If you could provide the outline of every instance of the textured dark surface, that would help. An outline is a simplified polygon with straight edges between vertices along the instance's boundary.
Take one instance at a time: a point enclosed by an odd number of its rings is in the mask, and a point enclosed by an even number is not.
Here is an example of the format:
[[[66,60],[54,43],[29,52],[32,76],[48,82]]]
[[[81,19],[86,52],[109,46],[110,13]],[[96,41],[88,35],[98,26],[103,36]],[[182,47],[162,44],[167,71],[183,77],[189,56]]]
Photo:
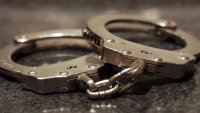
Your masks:
[[[21,89],[20,83],[14,82],[7,78],[0,76],[0,113],[37,113],[41,112],[54,113],[64,113],[62,112],[71,113],[89,113],[87,112],[96,113],[128,113],[132,112],[137,113],[141,112],[156,113],[171,113],[175,112],[196,113],[200,113],[200,67],[198,63],[195,67],[196,69],[194,76],[190,75],[188,77],[181,80],[159,79],[154,79],[141,82],[130,92],[117,98],[102,100],[89,100],[86,94],[78,92],[68,93],[61,93],[45,95],[39,95],[30,91]],[[180,27],[186,30],[197,37],[200,37],[199,31],[200,27],[200,4],[199,0],[175,0],[171,1],[157,0],[142,0],[138,1],[128,0],[119,0],[115,1],[109,0],[104,1],[90,0],[76,0],[78,1],[70,0],[36,0],[32,1],[24,0],[0,0],[0,47],[2,47],[9,43],[13,37],[17,34],[31,32],[61,28],[83,28],[86,20],[93,15],[105,13],[128,13],[144,15],[150,15],[154,17],[159,17],[168,18],[176,21]],[[148,40],[140,40],[139,42],[149,45],[158,47],[171,49],[176,48],[172,45],[159,41]],[[39,53],[29,58],[36,58],[40,56],[48,56],[48,53]],[[32,62],[26,60],[20,61],[26,64]],[[68,52],[64,51],[67,57]],[[79,51],[77,55],[81,55]]]

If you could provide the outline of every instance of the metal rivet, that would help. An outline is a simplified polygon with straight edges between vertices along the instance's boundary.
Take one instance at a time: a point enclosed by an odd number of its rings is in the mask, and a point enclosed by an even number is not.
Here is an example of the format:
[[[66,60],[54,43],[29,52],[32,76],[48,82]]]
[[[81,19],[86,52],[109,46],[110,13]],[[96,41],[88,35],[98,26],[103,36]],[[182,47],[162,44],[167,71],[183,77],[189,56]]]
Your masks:
[[[164,20],[160,20],[162,21],[159,21],[159,25],[163,27],[167,26],[168,24],[168,22]]]
[[[182,55],[179,57],[183,60],[189,60],[191,58],[188,56]]]
[[[89,35],[87,34],[91,33],[86,29],[83,30],[83,34]]]
[[[17,39],[19,42],[26,42],[28,40],[26,36],[24,35],[23,35]]]
[[[70,73],[68,72],[60,72],[59,75],[64,76],[66,76]]]
[[[27,73],[33,76],[36,75],[37,71],[33,70],[35,71],[30,71]]]
[[[159,57],[154,57],[153,60],[156,61],[163,61],[163,59]]]
[[[88,66],[88,68],[93,70],[94,69],[98,68],[98,66],[96,65],[92,65]]]
[[[132,52],[128,50],[123,50],[122,53],[125,54],[131,54]]]
[[[112,43],[116,41],[113,39],[108,39],[107,41],[108,43]]]

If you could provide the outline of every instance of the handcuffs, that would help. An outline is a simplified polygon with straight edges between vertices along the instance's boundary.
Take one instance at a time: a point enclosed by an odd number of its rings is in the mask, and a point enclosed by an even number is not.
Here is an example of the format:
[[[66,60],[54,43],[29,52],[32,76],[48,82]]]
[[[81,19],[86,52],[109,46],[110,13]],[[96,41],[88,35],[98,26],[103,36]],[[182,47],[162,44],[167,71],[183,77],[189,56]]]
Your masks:
[[[118,14],[114,15],[102,15],[94,17],[88,20],[86,29],[82,30],[78,29],[67,29],[20,35],[15,37],[12,43],[6,46],[0,50],[1,53],[0,58],[0,71],[7,75],[15,78],[21,82],[25,88],[41,94],[56,92],[65,92],[84,89],[91,98],[98,98],[111,97],[112,95],[122,93],[133,87],[143,73],[153,74],[155,76],[162,77],[162,76],[176,79],[181,78],[192,69],[196,59],[200,57],[200,50],[198,49],[200,42],[193,36],[177,28],[176,23],[174,22],[160,19],[154,20],[132,15],[123,15]],[[74,46],[78,46],[82,48],[94,49],[95,52],[67,61],[36,67],[27,66],[16,63],[15,59],[23,53],[30,53],[34,51],[41,50],[48,48],[53,48],[60,47],[63,46],[69,47]],[[170,51],[146,46],[125,40],[109,32],[116,29],[123,30],[130,30],[144,32],[158,37],[165,36],[172,38],[178,43],[182,43],[185,47],[179,50]],[[103,68],[108,64],[119,67],[118,72],[104,79],[101,78]],[[112,71],[111,69],[106,71]]]

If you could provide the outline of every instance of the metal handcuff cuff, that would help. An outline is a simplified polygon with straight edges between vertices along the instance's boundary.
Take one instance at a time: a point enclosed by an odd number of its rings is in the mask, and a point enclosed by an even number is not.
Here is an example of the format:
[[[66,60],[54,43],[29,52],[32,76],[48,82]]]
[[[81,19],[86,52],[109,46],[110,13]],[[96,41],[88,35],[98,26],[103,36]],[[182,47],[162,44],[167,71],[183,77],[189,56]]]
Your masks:
[[[87,27],[83,31],[84,36],[99,52],[103,61],[121,67],[129,67],[134,61],[139,59],[146,63],[144,71],[145,72],[152,74],[159,77],[167,77],[171,78],[176,79],[182,78],[188,71],[190,71],[195,63],[196,59],[200,57],[200,48],[199,50],[200,42],[196,38],[182,30],[178,29],[175,22],[159,19],[148,19],[143,17],[130,15],[124,15],[116,14],[112,15],[103,15],[97,16],[92,18],[87,21]],[[108,30],[110,27],[115,29],[124,30],[135,30],[140,31],[154,35],[158,37],[163,36],[167,36],[171,38],[177,42],[183,44],[185,47],[181,49],[172,51],[160,49],[143,45],[128,41],[117,36],[113,34]],[[120,84],[121,84],[120,79],[116,79],[112,80]],[[120,78],[127,78],[127,75]],[[138,25],[144,25],[142,26],[137,26]]]
[[[108,80],[101,81],[99,79],[99,75],[101,68],[103,68],[105,64],[100,59],[98,54],[94,53],[90,53],[81,57],[77,58],[67,61],[57,63],[43,66],[33,67],[22,65],[15,62],[16,57],[22,57],[18,55],[26,53],[30,53],[39,50],[50,48],[59,48],[63,46],[69,47],[74,46],[79,46],[79,47],[91,49],[90,45],[83,38],[81,29],[64,29],[60,30],[56,30],[41,32],[30,34],[19,35],[14,38],[13,42],[0,50],[1,53],[5,53],[0,55],[0,71],[16,79],[22,83],[24,88],[31,90],[40,94],[43,94],[55,92],[66,92],[74,90],[82,89],[86,88],[82,82],[83,81],[93,90],[98,88],[99,86],[104,84],[108,82]],[[89,92],[89,96],[94,97],[98,96],[102,97],[111,95],[115,93],[119,90],[119,86],[117,84],[116,86],[106,91],[101,91],[97,93],[99,95],[91,95]],[[123,71],[117,74],[124,74],[131,73],[132,69],[137,67],[141,64],[137,61],[133,67],[122,70]],[[139,76],[135,76],[136,79]],[[99,81],[101,82],[95,82],[93,81]],[[142,70],[143,68],[139,69]],[[139,74],[137,70],[138,75]]]
[[[36,92],[42,94],[54,92],[67,92],[73,90],[86,89],[90,97],[96,98],[107,97],[117,93],[121,93],[126,91],[136,83],[143,72],[147,72],[157,76],[163,76],[177,79],[183,77],[186,72],[190,71],[194,64],[196,59],[200,56],[200,51],[198,48],[200,42],[195,38],[189,34],[177,28],[175,22],[158,19],[159,20],[146,19],[142,17],[127,15],[121,15],[101,15],[90,19],[87,23],[87,28],[83,30],[61,30],[28,34],[15,37],[13,43],[0,50],[1,53],[5,53],[0,56],[0,70],[8,75],[17,79],[21,82],[25,88]],[[15,59],[20,53],[24,53],[51,47],[59,47],[61,46],[79,46],[85,48],[95,48],[100,53],[91,53],[84,56],[67,61],[62,62],[45,66],[31,67],[15,63]],[[172,51],[150,47],[135,43],[126,40],[116,36],[108,31],[108,30],[117,29],[121,29],[136,30],[149,33],[158,36],[168,36],[175,39],[176,41],[185,45],[183,49]],[[101,70],[104,66],[107,63],[123,68],[120,72],[115,74],[108,79],[104,79],[102,80],[100,76]],[[138,27],[131,23],[143,25],[146,27]],[[85,38],[90,42],[90,44],[86,43]],[[109,27],[112,23],[114,25]]]

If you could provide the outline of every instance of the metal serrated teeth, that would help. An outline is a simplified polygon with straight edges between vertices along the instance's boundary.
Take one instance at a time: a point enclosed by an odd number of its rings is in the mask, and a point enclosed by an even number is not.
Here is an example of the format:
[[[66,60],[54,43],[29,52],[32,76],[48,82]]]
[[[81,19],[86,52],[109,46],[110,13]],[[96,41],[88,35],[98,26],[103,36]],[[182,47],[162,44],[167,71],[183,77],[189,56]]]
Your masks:
[[[100,38],[87,29],[84,29],[83,32],[83,36],[90,42],[97,47],[100,47],[101,43],[101,42]]]

